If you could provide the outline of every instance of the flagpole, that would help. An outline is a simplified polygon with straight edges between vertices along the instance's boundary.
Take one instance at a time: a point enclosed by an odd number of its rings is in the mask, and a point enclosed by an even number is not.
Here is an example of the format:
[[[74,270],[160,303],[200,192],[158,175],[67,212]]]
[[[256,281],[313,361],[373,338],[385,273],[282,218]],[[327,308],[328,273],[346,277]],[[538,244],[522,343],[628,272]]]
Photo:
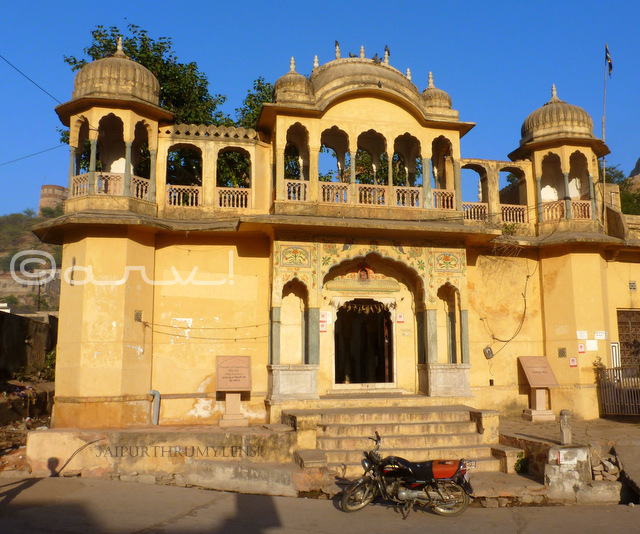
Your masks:
[[[605,48],[604,77],[603,106],[602,127],[602,139],[605,144],[605,129],[606,107],[606,99],[607,77],[607,70],[609,65],[608,58],[608,44]],[[603,184],[602,193],[602,210],[603,224],[605,224],[605,215],[606,193],[606,162],[604,154],[602,160],[602,180]]]

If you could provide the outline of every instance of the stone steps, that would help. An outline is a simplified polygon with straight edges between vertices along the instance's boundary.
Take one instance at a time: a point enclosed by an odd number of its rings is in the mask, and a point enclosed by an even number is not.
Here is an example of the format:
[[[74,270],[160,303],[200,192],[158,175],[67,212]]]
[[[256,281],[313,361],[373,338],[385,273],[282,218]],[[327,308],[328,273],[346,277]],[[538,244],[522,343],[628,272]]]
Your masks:
[[[415,434],[381,434],[382,440],[381,451],[388,451],[388,454],[397,454],[392,451],[419,449],[420,450],[451,446],[453,442],[457,446],[467,447],[482,444],[482,436],[476,432],[467,433],[433,434],[429,433]],[[325,451],[367,450],[371,448],[374,443],[368,437],[356,436],[348,437],[321,437],[317,439],[317,448]]]
[[[325,426],[318,430],[318,437],[335,437],[366,436],[373,437],[377,430],[381,436],[389,436],[398,435],[402,433],[406,435],[414,435],[427,434],[431,435],[444,434],[459,434],[476,432],[477,423],[468,421],[436,422],[420,422],[422,421],[404,423],[392,422],[378,422],[373,423],[351,424],[333,424]]]
[[[357,400],[349,397],[347,406],[292,410],[283,411],[284,419],[297,429],[311,434],[316,460],[319,456],[340,476],[353,477],[361,474],[360,462],[363,457],[363,451],[369,450],[375,445],[370,439],[377,431],[382,439],[380,452],[382,456],[394,455],[416,462],[439,459],[463,459],[475,461],[478,472],[497,472],[505,470],[514,457],[514,451],[499,450],[496,413],[477,410],[460,404],[434,405],[431,399],[423,397],[392,396],[376,398],[372,405],[357,405]],[[411,399],[406,405],[399,401]],[[373,399],[366,397],[369,404]]]

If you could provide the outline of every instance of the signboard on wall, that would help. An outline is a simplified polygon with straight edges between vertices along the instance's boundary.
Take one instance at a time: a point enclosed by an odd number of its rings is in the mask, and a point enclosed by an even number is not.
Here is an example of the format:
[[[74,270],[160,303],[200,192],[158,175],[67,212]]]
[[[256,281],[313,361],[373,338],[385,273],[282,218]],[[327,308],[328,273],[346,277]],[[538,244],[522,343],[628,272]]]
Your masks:
[[[219,391],[251,391],[251,356],[217,356],[216,389]]]
[[[533,388],[540,388],[558,386],[557,380],[546,357],[523,356],[518,358],[524,371],[529,384]]]

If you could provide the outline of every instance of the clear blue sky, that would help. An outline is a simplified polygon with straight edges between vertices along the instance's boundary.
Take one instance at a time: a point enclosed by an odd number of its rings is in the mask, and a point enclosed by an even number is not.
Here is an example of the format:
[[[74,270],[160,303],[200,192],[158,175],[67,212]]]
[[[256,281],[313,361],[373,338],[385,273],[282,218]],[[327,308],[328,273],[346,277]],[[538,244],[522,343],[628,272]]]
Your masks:
[[[262,76],[272,83],[288,71],[290,57],[295,56],[298,73],[310,74],[315,53],[322,64],[333,59],[334,39],[339,41],[344,55],[364,45],[367,57],[382,53],[386,44],[391,48],[390,64],[404,72],[410,67],[413,81],[421,91],[427,86],[428,71],[433,71],[436,86],[449,92],[462,120],[478,124],[462,139],[462,157],[507,160],[507,154],[518,147],[521,126],[526,116],[549,100],[553,82],[561,99],[584,108],[592,116],[596,137],[602,137],[604,46],[608,42],[613,61],[613,75],[607,85],[606,141],[612,152],[607,161],[629,174],[640,156],[640,27],[640,1],[528,1],[494,2],[462,1],[435,2],[387,1],[350,2],[260,1],[153,1],[68,2],[48,0],[6,3],[0,21],[0,54],[63,103],[71,99],[74,75],[63,61],[64,54],[80,56],[91,41],[90,31],[97,25],[125,27],[131,22],[147,30],[151,37],[169,36],[181,62],[195,61],[209,79],[211,92],[225,94],[228,99],[223,110],[233,115],[256,77]],[[58,103],[0,59],[1,115],[4,124],[0,147],[0,215],[37,207],[41,184],[67,184],[68,147],[61,147],[12,163],[7,163],[59,145],[58,118],[53,109]]]

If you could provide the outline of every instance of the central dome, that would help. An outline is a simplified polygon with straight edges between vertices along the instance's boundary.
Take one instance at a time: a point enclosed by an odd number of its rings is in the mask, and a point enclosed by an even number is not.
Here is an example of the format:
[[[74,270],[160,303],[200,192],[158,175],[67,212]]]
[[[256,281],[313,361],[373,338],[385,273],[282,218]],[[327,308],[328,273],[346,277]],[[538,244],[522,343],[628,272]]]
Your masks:
[[[83,98],[101,98],[123,100],[134,100],[158,106],[159,104],[160,86],[158,80],[148,69],[126,56],[122,48],[122,41],[120,37],[115,54],[109,57],[94,61],[84,66],[75,77],[72,100]]]
[[[557,96],[555,85],[552,86],[552,98],[540,108],[531,113],[525,120],[521,129],[521,146],[530,142],[567,137],[593,139],[593,123],[591,118],[585,110],[579,107],[560,100]]]

